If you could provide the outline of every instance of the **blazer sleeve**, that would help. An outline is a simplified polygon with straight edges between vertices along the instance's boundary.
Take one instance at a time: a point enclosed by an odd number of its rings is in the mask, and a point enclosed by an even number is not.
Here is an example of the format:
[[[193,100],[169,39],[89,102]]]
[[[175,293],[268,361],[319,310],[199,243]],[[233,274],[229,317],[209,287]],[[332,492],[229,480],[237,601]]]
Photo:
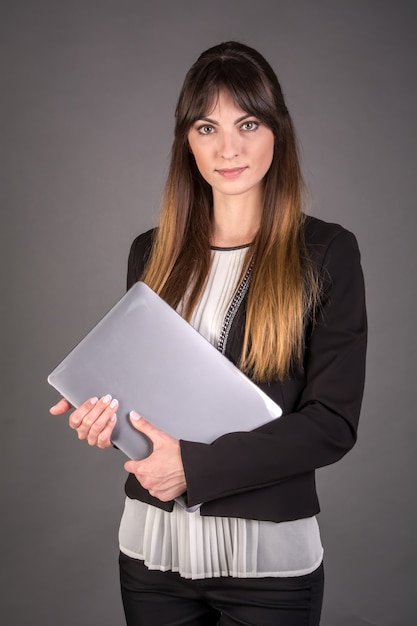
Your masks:
[[[303,384],[295,406],[290,412],[252,432],[231,433],[221,437],[211,444],[181,441],[181,450],[188,488],[188,505],[192,505],[268,486],[338,461],[355,444],[358,421],[364,386],[367,327],[363,277],[357,243],[353,234],[343,228],[332,239],[324,253],[321,271],[324,285],[324,294],[316,323],[306,342]]]

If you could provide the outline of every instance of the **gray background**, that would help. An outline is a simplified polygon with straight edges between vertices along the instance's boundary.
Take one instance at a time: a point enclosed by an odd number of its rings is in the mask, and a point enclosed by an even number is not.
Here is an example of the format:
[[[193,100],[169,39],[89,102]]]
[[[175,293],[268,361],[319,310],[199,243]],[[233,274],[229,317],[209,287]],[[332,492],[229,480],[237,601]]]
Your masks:
[[[1,623],[9,625],[123,625],[117,575],[117,528],[123,502],[124,462],[117,450],[99,451],[79,442],[66,425],[67,417],[50,417],[47,409],[58,397],[45,381],[48,373],[124,292],[127,253],[134,236],[155,223],[169,156],[175,103],[186,70],[202,50],[223,40],[238,39],[259,49],[276,69],[298,130],[304,169],[310,192],[308,212],[342,224],[356,233],[362,251],[368,298],[370,337],[367,383],[358,444],[342,462],[317,472],[322,511],[319,517],[325,549],[327,582],[322,626],[410,626],[415,623],[415,513],[413,481],[415,443],[415,275],[415,124],[416,82],[414,77],[416,8],[415,1],[286,1],[234,0],[143,2],[131,0],[2,0],[1,5],[2,78],[1,253],[2,290],[1,455]]]

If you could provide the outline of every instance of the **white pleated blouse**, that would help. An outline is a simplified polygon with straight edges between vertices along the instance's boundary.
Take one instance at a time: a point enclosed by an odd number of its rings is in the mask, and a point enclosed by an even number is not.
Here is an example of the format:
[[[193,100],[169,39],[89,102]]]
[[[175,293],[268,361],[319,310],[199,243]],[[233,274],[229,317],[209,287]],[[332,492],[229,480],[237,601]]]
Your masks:
[[[149,569],[178,572],[183,578],[198,579],[224,576],[241,577],[291,577],[304,575],[312,572],[321,564],[323,552],[317,520],[313,517],[280,523],[224,517],[201,516],[199,510],[189,512],[175,502],[173,512],[167,512],[137,500],[126,498],[124,510],[119,529],[119,544],[121,552],[133,558],[143,560]],[[213,248],[211,269],[205,290],[191,320],[192,325],[213,344],[217,345],[224,319],[235,291],[248,246],[240,246],[233,248]]]

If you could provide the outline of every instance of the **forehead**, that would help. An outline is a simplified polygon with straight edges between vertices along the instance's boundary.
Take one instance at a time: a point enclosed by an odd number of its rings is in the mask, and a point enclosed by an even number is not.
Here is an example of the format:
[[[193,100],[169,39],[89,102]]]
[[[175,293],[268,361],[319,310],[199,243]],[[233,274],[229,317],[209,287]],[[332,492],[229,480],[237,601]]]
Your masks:
[[[239,116],[239,115],[248,114],[248,111],[244,109],[240,105],[229,91],[225,89],[220,89],[208,99],[201,116],[206,116],[221,117],[229,114]]]

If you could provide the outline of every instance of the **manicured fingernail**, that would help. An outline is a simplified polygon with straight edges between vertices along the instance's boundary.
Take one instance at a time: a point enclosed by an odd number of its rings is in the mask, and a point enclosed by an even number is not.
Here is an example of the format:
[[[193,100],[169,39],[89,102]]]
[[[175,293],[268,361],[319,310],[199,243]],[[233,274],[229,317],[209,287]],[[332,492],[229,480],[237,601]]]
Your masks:
[[[113,399],[110,404],[111,409],[112,408],[115,408],[118,403],[118,400],[117,399]]]
[[[110,402],[111,398],[112,397],[108,394],[106,395],[102,398],[102,402],[105,404],[108,404]]]
[[[131,419],[137,421],[142,418],[141,417],[136,411],[131,411],[129,415],[130,415]]]
[[[95,405],[97,403],[98,399],[97,397],[94,397],[90,399],[90,403],[93,405]]]

